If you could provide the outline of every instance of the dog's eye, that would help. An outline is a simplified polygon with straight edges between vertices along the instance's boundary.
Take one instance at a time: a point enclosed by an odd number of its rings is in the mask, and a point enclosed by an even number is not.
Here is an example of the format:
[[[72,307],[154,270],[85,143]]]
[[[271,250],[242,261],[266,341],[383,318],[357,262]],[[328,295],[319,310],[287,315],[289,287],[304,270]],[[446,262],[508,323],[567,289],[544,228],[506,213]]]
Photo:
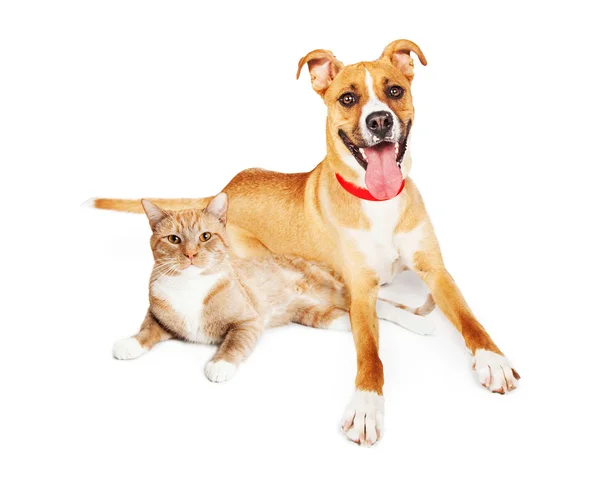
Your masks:
[[[200,239],[203,243],[204,242],[208,241],[211,237],[212,236],[211,233],[207,232],[205,232],[200,235]]]
[[[175,235],[171,235],[167,236],[168,241],[173,244],[180,244],[181,242],[181,238]]]
[[[404,93],[404,89],[402,87],[398,86],[392,86],[388,88],[387,93],[388,97],[396,99],[398,99],[402,97]]]
[[[352,93],[347,92],[340,96],[339,101],[343,106],[352,106],[356,101],[356,96]]]

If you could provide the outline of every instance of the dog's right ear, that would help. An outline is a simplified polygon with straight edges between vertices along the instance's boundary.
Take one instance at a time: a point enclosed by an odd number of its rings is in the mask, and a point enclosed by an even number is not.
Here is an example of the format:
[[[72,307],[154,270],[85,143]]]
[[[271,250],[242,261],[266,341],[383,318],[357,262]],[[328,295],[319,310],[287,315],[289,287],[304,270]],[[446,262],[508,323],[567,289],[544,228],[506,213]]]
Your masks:
[[[344,65],[335,57],[331,51],[319,49],[309,53],[301,59],[298,64],[297,77],[298,80],[302,69],[305,64],[308,64],[309,72],[311,76],[312,87],[319,95],[324,96],[327,89]]]
[[[168,213],[150,201],[146,199],[142,199],[141,202],[144,210],[148,218],[152,231],[158,223],[168,215]]]

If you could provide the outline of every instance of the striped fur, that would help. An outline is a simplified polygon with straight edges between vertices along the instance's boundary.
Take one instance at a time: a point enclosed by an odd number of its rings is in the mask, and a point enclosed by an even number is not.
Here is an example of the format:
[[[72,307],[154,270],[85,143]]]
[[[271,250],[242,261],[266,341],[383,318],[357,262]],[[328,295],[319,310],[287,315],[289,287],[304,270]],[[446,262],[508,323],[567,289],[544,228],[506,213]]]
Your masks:
[[[205,210],[167,211],[146,200],[141,201],[153,231],[151,242],[155,262],[150,281],[150,307],[139,333],[115,345],[115,357],[130,359],[149,350],[158,342],[172,338],[209,344],[220,343],[220,347],[205,371],[211,380],[226,380],[232,376],[240,363],[249,355],[264,329],[288,324],[292,322],[312,327],[330,329],[337,318],[347,317],[350,304],[349,293],[340,276],[323,264],[298,258],[272,254],[244,259],[231,254],[226,228],[227,194],[221,193],[212,200]],[[411,308],[388,300],[384,301],[413,314],[424,316],[434,308],[431,295],[425,304],[418,308]],[[394,316],[386,318],[399,323]],[[202,240],[208,232],[211,238]]]

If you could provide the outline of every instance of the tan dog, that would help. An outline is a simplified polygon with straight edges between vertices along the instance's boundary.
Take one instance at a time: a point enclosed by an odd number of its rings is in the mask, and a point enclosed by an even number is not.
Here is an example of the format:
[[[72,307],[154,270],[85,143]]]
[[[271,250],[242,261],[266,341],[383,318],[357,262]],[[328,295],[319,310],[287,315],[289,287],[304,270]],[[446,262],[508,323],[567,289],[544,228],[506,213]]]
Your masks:
[[[463,336],[467,347],[474,356],[473,366],[482,385],[494,392],[502,393],[515,389],[519,376],[474,316],[444,264],[437,239],[417,187],[409,178],[411,160],[408,144],[414,113],[410,86],[414,75],[411,51],[426,65],[426,59],[418,46],[409,40],[398,40],[388,45],[378,60],[345,66],[328,50],[314,50],[300,60],[298,74],[306,63],[310,72],[313,89],[323,98],[328,109],[327,124],[327,157],[310,173],[285,174],[255,169],[242,171],[224,188],[231,200],[229,214],[231,239],[239,254],[260,254],[267,249],[279,254],[292,255],[327,263],[343,276],[351,295],[350,315],[357,356],[356,390],[343,416],[343,426],[348,438],[361,444],[372,445],[380,436],[383,424],[383,366],[378,354],[378,322],[375,311],[379,285],[391,281],[396,273],[406,268],[414,270],[430,289],[439,308]],[[99,208],[142,213],[139,200],[95,199],[94,206]],[[211,198],[198,199],[153,200],[162,207],[173,209],[205,207]]]

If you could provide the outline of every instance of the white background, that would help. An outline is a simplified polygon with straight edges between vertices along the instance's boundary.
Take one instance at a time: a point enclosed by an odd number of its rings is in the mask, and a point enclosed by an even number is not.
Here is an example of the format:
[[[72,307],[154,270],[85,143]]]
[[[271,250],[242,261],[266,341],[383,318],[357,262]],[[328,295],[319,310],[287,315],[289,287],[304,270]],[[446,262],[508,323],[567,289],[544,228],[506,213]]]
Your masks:
[[[598,427],[598,266],[599,92],[597,18],[588,2],[472,2],[276,2],[272,3],[106,1],[2,2],[0,9],[0,144],[2,209],[2,306],[0,466],[1,477],[407,477],[597,477]],[[312,90],[307,72],[295,81],[297,60],[313,48],[327,48],[346,64],[376,58],[390,41],[409,37],[423,48],[430,65],[417,68],[413,88],[416,116],[412,139],[413,173],[435,225],[448,266],[478,317],[523,377],[520,389],[506,396],[492,395],[477,384],[460,337],[436,311],[437,334],[422,338],[387,323],[381,326],[381,355],[385,364],[386,430],[378,446],[365,450],[345,440],[337,424],[354,387],[355,357],[351,334],[318,331],[296,326],[269,331],[230,384],[218,385],[206,381],[202,370],[215,348],[169,342],[136,361],[121,362],[111,359],[112,342],[136,332],[145,312],[151,259],[148,225],[142,216],[93,211],[79,206],[88,197],[197,197],[216,193],[237,171],[253,165],[286,172],[311,170],[324,156],[325,106]]]

